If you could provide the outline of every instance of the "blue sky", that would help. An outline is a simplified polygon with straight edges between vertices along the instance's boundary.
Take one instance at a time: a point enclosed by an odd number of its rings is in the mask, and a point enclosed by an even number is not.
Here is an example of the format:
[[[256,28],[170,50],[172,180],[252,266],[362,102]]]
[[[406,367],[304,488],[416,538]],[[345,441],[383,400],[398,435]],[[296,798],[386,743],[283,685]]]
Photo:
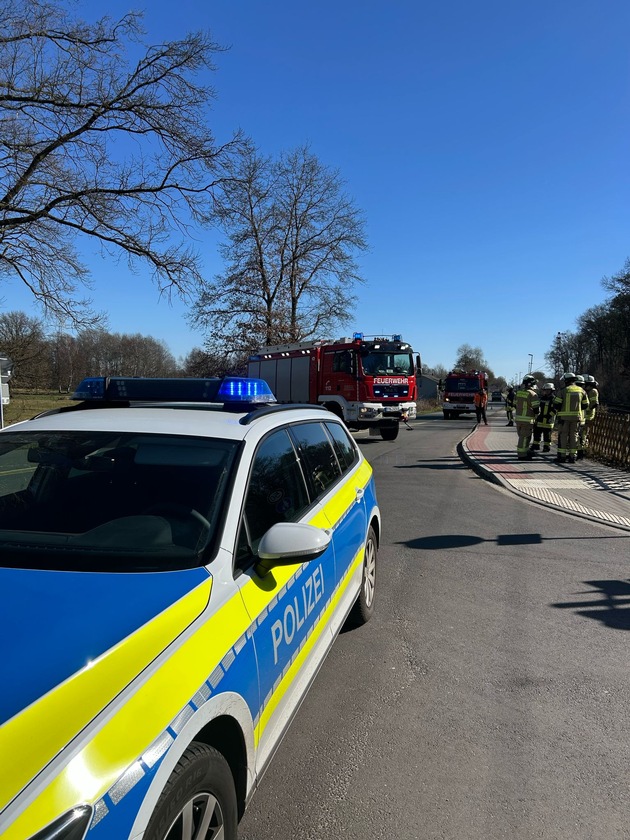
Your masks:
[[[451,366],[462,343],[481,347],[491,369],[509,379],[526,372],[532,353],[534,370],[544,366],[544,357],[558,331],[575,330],[575,318],[607,297],[600,278],[619,272],[630,253],[629,155],[629,2],[618,0],[506,0],[322,0],[300,3],[287,0],[189,0],[140,2],[77,0],[78,13],[87,19],[144,8],[148,42],[181,37],[191,30],[205,29],[230,50],[217,56],[212,82],[218,97],[208,118],[219,141],[241,127],[265,153],[275,154],[308,142],[321,162],[340,171],[348,192],[365,215],[370,250],[359,258],[365,281],[352,323],[339,332],[402,333],[427,364]],[[177,357],[202,344],[202,335],[188,328],[184,305],[161,302],[147,275],[130,276],[123,265],[93,257],[94,305],[108,313],[110,331],[139,332],[163,340]],[[199,243],[208,277],[222,270],[214,233]],[[13,284],[2,288],[6,309],[34,309],[26,296]]]

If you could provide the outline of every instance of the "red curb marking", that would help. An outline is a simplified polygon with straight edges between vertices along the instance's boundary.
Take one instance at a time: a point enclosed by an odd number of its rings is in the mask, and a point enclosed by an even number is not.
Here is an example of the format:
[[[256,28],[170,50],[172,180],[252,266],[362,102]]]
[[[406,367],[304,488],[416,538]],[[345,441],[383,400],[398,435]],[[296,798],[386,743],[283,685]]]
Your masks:
[[[468,438],[467,444],[470,454],[474,457],[475,451],[479,452],[488,453],[489,451],[486,440],[490,430],[489,426],[483,426],[475,429]],[[493,472],[499,473],[503,478],[534,479],[536,477],[527,473],[514,464],[502,463],[490,463],[487,467]],[[516,459],[516,450],[514,456]]]

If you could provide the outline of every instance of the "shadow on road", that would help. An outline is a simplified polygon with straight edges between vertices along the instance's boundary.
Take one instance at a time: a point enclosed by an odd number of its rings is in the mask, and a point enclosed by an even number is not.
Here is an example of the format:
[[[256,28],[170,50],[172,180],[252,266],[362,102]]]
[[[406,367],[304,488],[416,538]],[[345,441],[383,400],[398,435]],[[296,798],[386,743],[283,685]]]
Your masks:
[[[467,470],[467,466],[458,457],[451,457],[433,461],[420,461],[413,464],[403,464],[395,465],[395,469],[420,469],[443,470],[462,469]]]
[[[493,539],[487,539],[471,535],[453,534],[449,535],[439,535],[417,538],[399,543],[413,549],[426,550],[437,550],[459,548],[485,543],[494,543],[498,545],[517,545],[540,544],[543,540],[540,534],[519,534],[499,535]]]
[[[612,580],[583,581],[586,585],[593,588],[581,594],[591,596],[598,593],[600,597],[582,601],[572,601],[550,605],[559,609],[572,609],[579,615],[598,621],[611,629],[630,630],[630,580]]]

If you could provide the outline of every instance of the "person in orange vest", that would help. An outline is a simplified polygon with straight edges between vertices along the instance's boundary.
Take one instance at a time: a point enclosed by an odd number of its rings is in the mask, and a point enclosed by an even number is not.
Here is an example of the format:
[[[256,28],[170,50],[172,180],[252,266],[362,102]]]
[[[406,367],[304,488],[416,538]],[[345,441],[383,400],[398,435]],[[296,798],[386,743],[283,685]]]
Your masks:
[[[589,408],[589,400],[585,391],[576,383],[577,375],[571,372],[563,374],[564,388],[555,396],[553,404],[556,410],[556,415],[560,423],[558,441],[558,448],[556,462],[561,463],[576,463],[579,445],[578,438],[580,427],[584,424],[585,413]]]
[[[488,397],[486,389],[481,388],[474,396],[474,402],[476,414],[476,419],[479,425],[483,419],[484,424],[488,426],[486,411]]]
[[[530,449],[530,445],[534,427],[534,422],[539,410],[539,399],[536,389],[536,379],[531,375],[526,375],[515,396],[515,402],[514,417],[518,436],[517,449],[517,456],[519,460],[529,460],[533,458],[533,453]]]

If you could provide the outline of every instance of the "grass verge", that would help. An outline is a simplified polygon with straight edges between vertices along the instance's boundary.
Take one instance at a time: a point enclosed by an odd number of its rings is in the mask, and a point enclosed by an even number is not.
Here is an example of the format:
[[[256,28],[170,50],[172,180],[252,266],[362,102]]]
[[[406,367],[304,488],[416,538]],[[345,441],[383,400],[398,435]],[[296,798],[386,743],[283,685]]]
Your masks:
[[[10,390],[10,404],[3,407],[3,418],[5,427],[21,421],[29,419],[44,411],[73,404],[68,395],[52,391],[42,391],[20,390]]]

